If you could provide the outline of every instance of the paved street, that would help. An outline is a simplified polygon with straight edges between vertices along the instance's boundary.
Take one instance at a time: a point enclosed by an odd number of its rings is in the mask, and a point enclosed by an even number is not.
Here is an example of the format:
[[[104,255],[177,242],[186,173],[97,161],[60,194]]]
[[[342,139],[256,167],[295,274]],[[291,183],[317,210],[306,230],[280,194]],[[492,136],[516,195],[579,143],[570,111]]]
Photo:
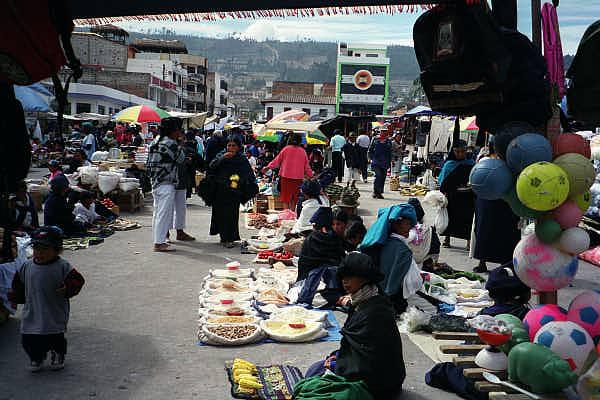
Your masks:
[[[143,228],[127,232],[117,232],[102,244],[74,252],[68,251],[63,254],[86,278],[86,284],[80,295],[71,301],[71,318],[67,337],[69,344],[66,369],[61,372],[46,371],[34,375],[26,370],[28,361],[20,343],[18,318],[0,327],[0,400],[53,399],[231,399],[222,362],[235,357],[242,357],[258,364],[281,363],[293,364],[303,369],[337,347],[339,343],[271,344],[233,348],[198,347],[196,343],[197,295],[202,280],[210,268],[223,266],[226,261],[235,260],[248,263],[253,256],[240,255],[239,249],[226,250],[218,244],[218,238],[208,236],[210,209],[201,205],[201,201],[195,196],[188,204],[188,231],[197,238],[197,242],[176,245],[177,251],[171,254],[153,253],[151,239],[151,204],[148,198],[144,211],[130,216],[142,224]],[[453,397],[424,385],[424,374],[434,363],[405,337],[404,350],[408,376],[405,383],[406,399],[447,399]],[[378,208],[400,201],[398,194],[387,194],[386,201],[370,199],[370,185],[361,185],[361,214],[369,226],[374,219]],[[560,295],[561,304],[568,305],[568,299],[585,287],[599,289],[595,267],[583,266],[573,288],[563,290]],[[471,270],[477,261],[468,259],[465,250],[455,248],[443,251],[442,259],[456,269]]]

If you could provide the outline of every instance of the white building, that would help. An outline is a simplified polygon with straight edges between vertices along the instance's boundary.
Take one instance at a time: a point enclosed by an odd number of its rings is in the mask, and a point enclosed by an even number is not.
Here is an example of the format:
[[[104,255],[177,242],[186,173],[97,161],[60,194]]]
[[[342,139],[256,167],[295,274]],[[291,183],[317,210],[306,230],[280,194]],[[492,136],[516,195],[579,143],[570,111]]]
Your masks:
[[[82,113],[95,113],[105,115],[112,115],[123,109],[131,106],[140,105],[156,106],[156,102],[111,88],[99,85],[76,83],[69,84],[68,99],[68,104],[65,112],[71,115]]]
[[[265,119],[269,120],[274,116],[280,113],[294,109],[298,109],[302,110],[312,117],[317,116],[321,118],[329,118],[336,115],[336,101],[335,97],[326,96],[304,95],[290,95],[283,94],[276,95],[266,99],[261,102],[265,107]]]
[[[223,117],[226,116],[230,116],[229,112],[232,111],[228,108],[229,98],[228,84],[226,81],[224,76],[217,72],[208,72],[208,78],[210,82],[208,86],[210,91],[208,95],[209,101],[209,112],[212,111],[216,115]]]

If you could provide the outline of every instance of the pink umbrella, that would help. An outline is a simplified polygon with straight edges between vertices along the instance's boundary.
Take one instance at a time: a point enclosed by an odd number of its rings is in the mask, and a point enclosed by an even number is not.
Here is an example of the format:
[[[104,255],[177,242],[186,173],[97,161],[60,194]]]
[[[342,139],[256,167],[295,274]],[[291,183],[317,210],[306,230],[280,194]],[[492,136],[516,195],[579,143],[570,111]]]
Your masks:
[[[308,116],[306,112],[305,112],[301,110],[293,109],[291,110],[285,111],[275,116],[270,120],[268,122],[288,120],[293,120],[300,121],[307,120]]]

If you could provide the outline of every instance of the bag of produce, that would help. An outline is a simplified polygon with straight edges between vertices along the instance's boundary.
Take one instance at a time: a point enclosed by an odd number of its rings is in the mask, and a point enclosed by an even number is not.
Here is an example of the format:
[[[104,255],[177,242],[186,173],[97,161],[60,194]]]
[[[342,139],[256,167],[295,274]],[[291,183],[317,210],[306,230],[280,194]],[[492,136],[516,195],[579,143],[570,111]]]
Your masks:
[[[260,322],[260,326],[268,337],[279,342],[295,342],[295,343],[312,341],[318,339],[327,335],[327,331],[323,329],[321,323],[301,320],[292,320],[288,321],[274,320],[269,319]]]
[[[106,194],[116,189],[118,185],[120,179],[119,175],[111,172],[103,171],[104,172],[99,172],[98,177],[98,187],[102,193]]]
[[[255,343],[264,338],[263,333],[259,325],[255,324],[205,324],[200,329],[198,339],[203,343],[212,345],[235,346]]]

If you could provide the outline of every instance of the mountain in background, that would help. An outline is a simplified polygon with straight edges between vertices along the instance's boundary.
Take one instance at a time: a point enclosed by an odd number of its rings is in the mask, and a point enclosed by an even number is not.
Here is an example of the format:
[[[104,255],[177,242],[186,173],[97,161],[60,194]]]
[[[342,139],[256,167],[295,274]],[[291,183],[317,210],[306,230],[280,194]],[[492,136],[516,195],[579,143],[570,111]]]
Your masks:
[[[185,43],[189,53],[205,56],[209,61],[209,69],[222,73],[233,75],[240,72],[273,74],[277,75],[276,79],[290,81],[319,82],[334,82],[336,73],[337,43],[309,41],[285,42],[270,40],[262,42],[232,37],[228,38],[210,38],[175,34],[169,31],[161,33],[146,33],[130,32],[130,39],[145,37],[158,39],[179,40]],[[413,47],[404,46],[388,46],[388,54],[391,60],[390,80],[412,81],[420,74]]]

